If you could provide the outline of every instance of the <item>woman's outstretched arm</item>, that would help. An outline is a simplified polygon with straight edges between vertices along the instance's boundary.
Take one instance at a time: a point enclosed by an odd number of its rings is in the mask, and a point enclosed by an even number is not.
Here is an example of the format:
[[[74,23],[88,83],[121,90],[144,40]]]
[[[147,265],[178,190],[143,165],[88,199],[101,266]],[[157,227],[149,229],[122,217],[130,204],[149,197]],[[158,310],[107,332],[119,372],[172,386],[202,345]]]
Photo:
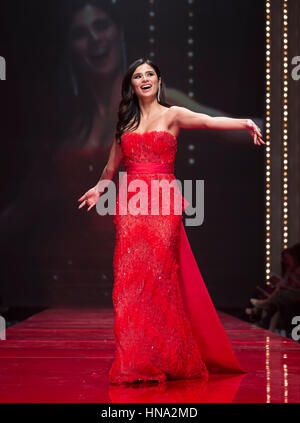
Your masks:
[[[179,127],[184,128],[201,128],[206,129],[229,130],[236,130],[247,129],[254,140],[254,144],[260,145],[265,143],[262,139],[261,129],[250,119],[244,119],[225,117],[213,117],[206,114],[194,112],[186,108],[178,106],[172,106],[173,119]]]
[[[82,203],[78,206],[79,209],[85,205],[89,206],[87,210],[88,211],[94,206],[95,206],[101,194],[109,184],[113,178],[122,160],[123,156],[121,145],[115,139],[111,148],[107,164],[104,168],[100,178],[96,185],[89,190],[82,196],[77,200]]]
[[[101,194],[112,179],[113,179],[114,175],[118,168],[122,160],[123,156],[122,150],[121,148],[121,144],[116,141],[116,139],[115,139],[111,148],[107,164],[104,168],[100,178],[96,185],[95,184],[95,189]],[[103,184],[101,184],[101,188],[99,185],[101,181],[106,180],[108,180],[107,184],[103,189]]]

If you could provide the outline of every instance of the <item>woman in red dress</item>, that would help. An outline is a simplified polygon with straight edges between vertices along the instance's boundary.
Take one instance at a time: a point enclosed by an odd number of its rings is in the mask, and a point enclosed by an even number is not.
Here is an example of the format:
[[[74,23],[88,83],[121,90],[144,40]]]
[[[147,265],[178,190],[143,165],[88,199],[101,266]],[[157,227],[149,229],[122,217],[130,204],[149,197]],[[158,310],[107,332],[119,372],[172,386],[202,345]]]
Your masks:
[[[129,66],[122,83],[122,99],[120,103],[115,140],[111,149],[109,159],[97,184],[78,199],[80,208],[87,204],[89,210],[96,205],[101,194],[110,183],[122,160],[125,166],[126,184],[138,181],[148,189],[137,195],[134,191],[127,192],[125,202],[121,200],[120,193],[123,187],[123,179],[118,191],[115,216],[116,242],[114,257],[114,275],[113,302],[115,315],[114,322],[114,334],[116,346],[116,355],[109,372],[109,381],[115,383],[153,380],[162,381],[173,379],[206,378],[212,372],[233,373],[245,372],[237,360],[207,291],[189,244],[182,221],[182,212],[186,207],[186,201],[181,197],[180,214],[175,208],[175,199],[169,200],[159,192],[158,202],[149,189],[154,181],[175,182],[174,163],[180,128],[208,128],[224,130],[236,130],[247,129],[257,145],[264,144],[260,130],[252,120],[223,117],[211,117],[205,114],[193,112],[183,107],[167,105],[164,99],[164,87],[159,68],[149,59],[138,59]],[[139,213],[131,211],[145,204],[147,208]],[[167,201],[170,207],[168,215],[162,210]],[[155,202],[158,212],[152,213]]]

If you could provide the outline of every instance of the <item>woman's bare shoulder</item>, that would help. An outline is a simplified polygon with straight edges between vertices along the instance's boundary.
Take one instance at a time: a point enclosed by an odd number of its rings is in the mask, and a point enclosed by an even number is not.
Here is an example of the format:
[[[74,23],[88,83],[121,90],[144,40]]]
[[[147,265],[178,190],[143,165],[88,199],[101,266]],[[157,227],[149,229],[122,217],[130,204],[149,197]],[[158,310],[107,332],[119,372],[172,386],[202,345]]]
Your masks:
[[[178,109],[180,109],[181,108],[175,105],[173,105],[168,108],[167,107],[165,118],[165,124],[169,131],[175,135],[173,136],[178,136],[180,131],[180,127],[178,125],[177,121],[177,117]]]

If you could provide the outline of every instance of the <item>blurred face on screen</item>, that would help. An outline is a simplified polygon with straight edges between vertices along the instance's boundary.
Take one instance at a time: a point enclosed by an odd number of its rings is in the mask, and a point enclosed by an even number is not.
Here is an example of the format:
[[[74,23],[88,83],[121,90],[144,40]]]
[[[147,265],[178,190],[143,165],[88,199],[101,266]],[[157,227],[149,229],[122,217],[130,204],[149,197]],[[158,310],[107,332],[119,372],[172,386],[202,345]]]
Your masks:
[[[97,73],[105,73],[110,72],[118,66],[121,59],[120,48],[120,40],[118,28],[108,15],[103,11],[93,6],[87,4],[75,14],[71,27],[70,36],[72,50],[76,63],[82,68]]]

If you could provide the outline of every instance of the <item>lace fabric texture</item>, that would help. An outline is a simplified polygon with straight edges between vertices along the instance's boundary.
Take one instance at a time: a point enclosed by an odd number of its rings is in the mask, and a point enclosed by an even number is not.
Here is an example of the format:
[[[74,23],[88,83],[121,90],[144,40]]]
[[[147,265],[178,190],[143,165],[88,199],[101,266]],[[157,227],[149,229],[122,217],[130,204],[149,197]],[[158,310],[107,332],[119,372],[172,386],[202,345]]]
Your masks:
[[[149,188],[148,195],[149,215],[135,215],[128,213],[122,216],[119,212],[119,192],[117,198],[117,208],[114,220],[116,231],[116,241],[113,265],[114,271],[113,303],[114,307],[114,335],[116,347],[115,357],[109,372],[109,378],[111,383],[132,382],[138,380],[152,380],[163,381],[171,379],[192,378],[200,378],[207,379],[209,373],[193,335],[190,323],[184,309],[179,282],[179,271],[178,254],[180,231],[182,220],[182,214],[175,214],[171,206],[171,214],[162,215],[162,199],[160,195],[159,214],[154,216],[150,214],[151,195],[150,186],[152,180],[166,180],[170,182],[175,179],[174,173],[136,173],[127,175],[127,184],[137,178],[145,181]],[[122,134],[122,146],[125,168],[135,163],[154,163],[173,166],[177,147],[177,139],[171,134],[165,131],[153,131],[142,134],[134,133]],[[127,204],[131,198],[136,193],[128,193]]]

